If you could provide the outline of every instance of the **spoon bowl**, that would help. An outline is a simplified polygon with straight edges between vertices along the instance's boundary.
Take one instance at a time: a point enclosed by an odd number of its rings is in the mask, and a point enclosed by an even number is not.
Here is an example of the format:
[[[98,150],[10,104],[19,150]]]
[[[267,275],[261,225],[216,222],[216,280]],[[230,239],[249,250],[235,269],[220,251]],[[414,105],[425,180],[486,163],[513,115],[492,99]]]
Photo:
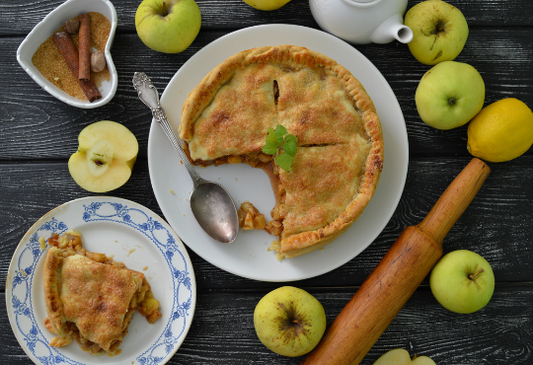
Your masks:
[[[239,220],[237,214],[233,201],[227,191],[219,184],[208,181],[204,181],[193,190],[190,199],[190,203],[192,211],[196,219],[206,232],[207,234],[223,243],[230,243],[234,241],[237,236],[239,226],[234,223]],[[232,205],[234,209],[229,209]]]
[[[219,242],[226,243],[231,243],[236,239],[239,229],[239,225],[237,209],[233,200],[225,188],[221,185],[215,182],[209,181],[204,179],[198,174],[181,147],[169,123],[165,113],[160,104],[157,90],[145,73],[135,72],[133,79],[133,84],[141,101],[151,109],[154,118],[162,128],[179,154],[193,182],[193,191],[190,198],[191,209],[195,218],[199,224],[208,235]]]

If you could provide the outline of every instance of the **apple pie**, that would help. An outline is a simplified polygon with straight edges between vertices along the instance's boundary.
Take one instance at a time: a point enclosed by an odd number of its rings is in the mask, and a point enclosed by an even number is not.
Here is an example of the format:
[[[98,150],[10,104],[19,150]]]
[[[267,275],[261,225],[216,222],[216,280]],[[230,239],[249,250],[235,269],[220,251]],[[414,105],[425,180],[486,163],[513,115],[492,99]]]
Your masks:
[[[303,47],[287,45],[254,48],[233,55],[206,75],[189,95],[183,107],[179,131],[186,153],[193,164],[204,166],[231,163],[243,163],[262,168],[270,175],[276,202],[271,214],[273,219],[265,228],[268,232],[279,237],[278,253],[283,257],[295,257],[325,246],[345,231],[362,213],[376,190],[383,166],[384,147],[381,125],[373,103],[361,83],[345,68],[327,56]],[[297,152],[289,171],[282,170],[271,156],[262,152],[268,130],[283,125],[288,132],[298,138]]]
[[[118,355],[121,351],[119,347],[128,331],[128,327],[136,310],[140,312],[150,323],[154,323],[161,315],[159,302],[155,299],[150,286],[143,274],[127,268],[123,263],[117,262],[103,254],[88,251],[83,248],[80,232],[70,231],[60,236],[55,234],[48,240],[50,247],[46,257],[43,278],[46,311],[48,315],[44,325],[56,336],[50,342],[50,346],[61,347],[67,345],[74,339],[82,349],[93,355]]]

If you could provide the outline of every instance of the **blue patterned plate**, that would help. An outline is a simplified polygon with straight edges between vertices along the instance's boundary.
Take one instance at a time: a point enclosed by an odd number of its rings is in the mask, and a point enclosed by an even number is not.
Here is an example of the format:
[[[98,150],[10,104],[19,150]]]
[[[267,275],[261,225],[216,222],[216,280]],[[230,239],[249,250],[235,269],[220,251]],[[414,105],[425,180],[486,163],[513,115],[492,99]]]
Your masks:
[[[68,202],[52,210],[35,223],[21,240],[13,256],[8,273],[6,292],[8,315],[14,332],[23,349],[36,364],[100,364],[104,363],[136,365],[165,364],[179,348],[188,332],[193,318],[196,301],[196,286],[193,268],[186,249],[176,234],[166,222],[152,211],[132,201],[111,197],[89,197]],[[127,267],[144,273],[161,305],[163,316],[152,326],[140,315],[135,315],[129,327],[129,332],[121,346],[122,353],[114,357],[101,356],[95,357],[83,351],[74,343],[62,348],[50,347],[49,342],[54,336],[44,327],[44,321],[47,316],[44,301],[42,275],[46,250],[41,249],[40,238],[47,239],[54,231],[59,234],[72,229],[81,232],[85,249],[105,253],[124,263]]]

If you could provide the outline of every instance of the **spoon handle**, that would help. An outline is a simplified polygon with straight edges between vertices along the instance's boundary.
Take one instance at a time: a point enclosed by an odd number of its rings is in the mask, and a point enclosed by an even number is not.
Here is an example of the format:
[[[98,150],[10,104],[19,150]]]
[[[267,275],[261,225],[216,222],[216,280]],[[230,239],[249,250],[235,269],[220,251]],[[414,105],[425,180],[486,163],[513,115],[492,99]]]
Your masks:
[[[145,73],[139,72],[135,72],[132,80],[134,88],[137,92],[140,99],[145,105],[149,107],[152,112],[153,117],[161,127],[177,151],[192,179],[195,187],[204,181],[204,180],[196,171],[183,150],[167,118],[164,110],[160,104],[158,92],[151,80]]]

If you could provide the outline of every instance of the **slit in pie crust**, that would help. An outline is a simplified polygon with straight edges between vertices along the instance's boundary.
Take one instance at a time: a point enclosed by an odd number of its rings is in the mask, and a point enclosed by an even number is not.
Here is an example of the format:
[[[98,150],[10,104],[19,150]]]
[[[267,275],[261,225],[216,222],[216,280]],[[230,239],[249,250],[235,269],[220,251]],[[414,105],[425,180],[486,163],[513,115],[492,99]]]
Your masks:
[[[154,297],[150,285],[142,273],[128,269],[123,263],[117,262],[104,254],[87,251],[83,248],[80,232],[69,231],[59,237],[56,233],[48,239],[50,246],[46,256],[43,277],[45,304],[48,316],[45,321],[45,327],[56,336],[50,342],[50,346],[61,347],[67,345],[74,339],[82,349],[93,355],[118,355],[121,351],[119,347],[128,331],[128,327],[136,310],[140,312],[150,323],[154,323],[161,315],[158,301]]]
[[[347,230],[362,213],[376,190],[383,166],[384,147],[381,125],[373,103],[363,86],[348,70],[327,56],[303,47],[287,45],[254,48],[233,55],[206,75],[189,95],[183,107],[179,133],[184,142],[184,149],[192,163],[203,166],[231,163],[244,163],[264,169],[271,177],[276,203],[271,213],[273,219],[264,229],[280,238],[276,249],[280,257],[295,257],[325,246]],[[280,169],[272,157],[261,152],[269,128],[275,128],[279,123],[298,138],[298,149],[290,172]],[[267,193],[259,190],[258,195]]]

